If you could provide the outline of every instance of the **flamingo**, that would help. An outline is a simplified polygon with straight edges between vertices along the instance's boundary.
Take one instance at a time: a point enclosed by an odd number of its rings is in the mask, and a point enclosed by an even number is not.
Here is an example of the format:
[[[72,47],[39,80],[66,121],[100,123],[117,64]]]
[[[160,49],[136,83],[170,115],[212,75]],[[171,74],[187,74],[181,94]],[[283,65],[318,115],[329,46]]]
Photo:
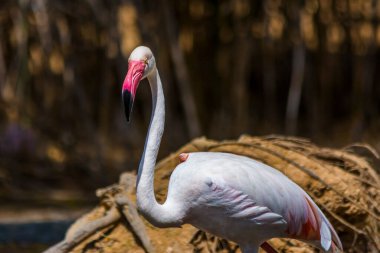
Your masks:
[[[342,245],[336,232],[328,220],[306,192],[279,171],[258,161],[246,157],[233,154],[217,152],[198,152],[181,154],[179,158],[181,162],[172,173],[169,184],[167,198],[163,205],[157,202],[154,192],[154,171],[158,152],[164,128],[165,114],[164,95],[161,81],[152,52],[148,47],[140,46],[132,51],[128,61],[128,71],[122,87],[122,95],[126,118],[129,123],[136,91],[142,79],[147,78],[151,88],[153,109],[144,149],[139,166],[136,185],[137,205],[140,212],[150,223],[159,228],[178,227],[186,223],[220,237],[236,242],[240,247],[243,253],[257,253],[260,246],[268,252],[276,252],[266,241],[274,237],[298,239],[311,244],[325,252],[337,252],[342,251]]]

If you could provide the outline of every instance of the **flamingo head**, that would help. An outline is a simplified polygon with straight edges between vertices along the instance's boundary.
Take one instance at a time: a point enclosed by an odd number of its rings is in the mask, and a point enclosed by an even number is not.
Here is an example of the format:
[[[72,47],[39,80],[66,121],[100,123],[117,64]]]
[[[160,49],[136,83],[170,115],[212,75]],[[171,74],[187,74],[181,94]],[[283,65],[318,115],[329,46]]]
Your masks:
[[[128,122],[129,122],[135,96],[136,92],[141,80],[147,77],[152,72],[155,67],[155,60],[153,54],[149,48],[144,46],[139,46],[133,50],[129,58],[128,63],[128,71],[123,84],[122,89],[122,95],[126,118]]]

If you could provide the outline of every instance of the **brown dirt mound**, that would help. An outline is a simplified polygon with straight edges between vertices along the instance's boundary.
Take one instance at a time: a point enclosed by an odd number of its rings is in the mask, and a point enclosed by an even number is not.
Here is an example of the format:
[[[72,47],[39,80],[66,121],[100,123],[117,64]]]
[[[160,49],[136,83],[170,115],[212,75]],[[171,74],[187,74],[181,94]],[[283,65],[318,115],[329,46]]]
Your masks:
[[[364,144],[357,144],[341,149],[321,148],[305,139],[291,137],[273,136],[256,137],[242,136],[238,140],[218,142],[204,138],[197,138],[157,164],[155,179],[155,187],[156,195],[159,201],[164,201],[166,195],[168,182],[171,172],[179,162],[178,155],[183,152],[211,151],[216,152],[227,152],[247,156],[263,162],[281,171],[305,190],[321,208],[335,227],[341,239],[346,252],[380,252],[380,179],[378,173],[372,165],[379,162],[378,154],[370,147]],[[71,249],[75,252],[144,252],[144,248],[151,252],[240,252],[234,244],[199,231],[192,227],[187,225],[180,229],[157,229],[144,221],[145,228],[135,224],[137,219],[131,214],[127,213],[135,208],[131,203],[124,209],[119,207],[115,208],[115,200],[120,192],[133,201],[135,196],[132,187],[134,183],[130,175],[124,174],[119,184],[102,191],[98,194],[102,199],[101,204],[90,213],[78,220],[69,231],[65,242],[76,241],[59,252],[67,252]],[[275,239],[269,242],[280,252],[315,252],[313,248],[295,240]],[[114,212],[112,220],[100,226],[96,227],[98,219],[103,219]],[[94,234],[89,232],[88,227],[89,221],[98,229]],[[78,237],[78,230],[84,235]]]

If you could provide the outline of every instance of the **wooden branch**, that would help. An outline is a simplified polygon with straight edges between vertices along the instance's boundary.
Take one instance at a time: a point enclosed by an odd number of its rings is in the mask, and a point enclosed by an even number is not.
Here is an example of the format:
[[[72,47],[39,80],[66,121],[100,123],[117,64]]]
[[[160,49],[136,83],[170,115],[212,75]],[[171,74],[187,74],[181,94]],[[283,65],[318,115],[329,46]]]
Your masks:
[[[137,236],[142,244],[143,247],[147,253],[153,253],[156,251],[155,250],[146,231],[145,226],[137,211],[136,207],[133,203],[126,195],[127,194],[118,194],[115,198],[115,202],[119,205],[122,212],[124,216],[127,220],[130,225],[131,225],[133,233]]]
[[[78,228],[73,231],[68,233],[63,241],[44,251],[43,253],[64,253],[68,252],[78,245],[84,240],[98,231],[120,220],[123,215],[132,228],[132,232],[135,234],[142,244],[143,247],[147,253],[154,253],[155,250],[146,231],[145,226],[137,211],[136,207],[130,199],[129,199],[127,194],[130,193],[133,188],[131,181],[135,180],[135,176],[132,174],[127,172],[120,175],[120,184],[116,184],[103,188],[97,190],[96,194],[101,200],[102,205],[109,209],[106,215],[96,220],[90,221],[84,219],[83,224],[78,225]]]
[[[305,60],[305,54],[306,56],[305,47],[301,44],[299,45],[295,45],[293,49],[293,57],[292,70],[292,74],[287,103],[286,112],[286,129],[287,133],[294,135],[297,131],[297,123],[301,97],[302,93],[302,88],[304,76]]]
[[[45,0],[37,0],[35,1],[31,1],[30,3],[32,11],[33,11],[36,22],[36,26],[42,46],[42,50],[43,49],[45,54],[49,54],[52,48],[52,41],[50,27],[51,22],[49,17],[48,2]]]
[[[167,34],[171,53],[170,55],[172,59],[178,86],[180,93],[190,137],[193,138],[199,136],[201,131],[199,119],[198,119],[196,106],[191,88],[191,84],[183,53],[179,45],[176,34],[174,24],[178,23],[176,22],[169,5],[166,0],[161,3],[161,5]]]
[[[234,48],[234,53],[235,57],[233,57],[234,63],[232,67],[232,78],[233,88],[231,92],[232,94],[235,107],[233,112],[234,116],[233,120],[240,123],[234,125],[232,130],[233,134],[239,135],[243,132],[249,131],[248,120],[250,117],[248,107],[249,109],[249,92],[247,88],[250,71],[249,67],[250,65],[252,46],[251,38],[247,36],[241,34],[241,31],[246,31],[250,27],[247,23],[243,23],[239,20],[234,19],[234,25],[235,33],[237,34],[235,43]]]
[[[295,39],[293,49],[292,71],[287,103],[286,110],[286,133],[294,135],[297,131],[297,125],[300,103],[302,92],[302,88],[304,80],[305,62],[306,54],[306,50],[301,38],[300,23],[300,13],[299,6],[295,3],[292,5],[290,5],[292,15],[290,16],[293,24],[296,28],[294,32]]]
[[[64,253],[68,252],[84,240],[95,233],[95,232],[108,226],[118,221],[121,217],[120,213],[116,207],[114,207],[109,210],[105,216],[101,218],[87,223],[82,226],[75,232],[74,232],[73,236],[66,237],[63,241],[57,244],[42,253]]]
[[[5,43],[3,40],[4,35],[3,28],[1,28],[0,31],[0,93],[1,97],[5,96],[3,94],[6,80],[7,70],[5,56],[3,48]]]

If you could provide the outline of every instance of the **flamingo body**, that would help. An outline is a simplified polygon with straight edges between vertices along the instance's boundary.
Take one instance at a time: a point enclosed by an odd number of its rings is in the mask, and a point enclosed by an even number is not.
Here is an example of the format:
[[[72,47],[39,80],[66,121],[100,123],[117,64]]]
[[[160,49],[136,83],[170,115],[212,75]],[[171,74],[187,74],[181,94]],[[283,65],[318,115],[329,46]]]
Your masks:
[[[236,242],[240,245],[248,247],[252,245],[258,246],[265,241],[274,237],[289,237],[306,241],[320,248],[328,250],[332,242],[339,245],[340,242],[327,219],[306,193],[298,186],[277,170],[262,163],[249,158],[232,154],[211,152],[200,152],[198,153],[190,153],[187,161],[178,165],[171,175],[168,192],[167,204],[171,206],[170,210],[184,223],[190,223],[196,227],[216,235]],[[320,228],[327,227],[327,231]]]
[[[169,183],[168,194],[165,203],[159,204],[156,200],[153,188],[155,164],[160,143],[164,128],[165,112],[164,96],[161,82],[152,52],[147,47],[137,47],[132,53],[129,60],[129,69],[124,82],[122,90],[126,117],[129,120],[135,94],[141,79],[146,77],[149,81],[151,87],[153,104],[153,110],[144,150],[139,166],[136,192],[139,211],[154,225],[160,227],[179,227],[183,224],[187,223],[216,235],[236,242],[240,245],[244,253],[256,253],[260,245],[269,239],[276,237],[289,237],[305,241],[312,244],[326,252],[335,252],[342,247],[338,237],[333,228],[318,207],[304,191],[279,171],[262,163],[246,157],[224,153],[209,152],[189,153],[181,154],[179,158],[181,162],[172,173]],[[271,247],[266,243],[264,248]]]

